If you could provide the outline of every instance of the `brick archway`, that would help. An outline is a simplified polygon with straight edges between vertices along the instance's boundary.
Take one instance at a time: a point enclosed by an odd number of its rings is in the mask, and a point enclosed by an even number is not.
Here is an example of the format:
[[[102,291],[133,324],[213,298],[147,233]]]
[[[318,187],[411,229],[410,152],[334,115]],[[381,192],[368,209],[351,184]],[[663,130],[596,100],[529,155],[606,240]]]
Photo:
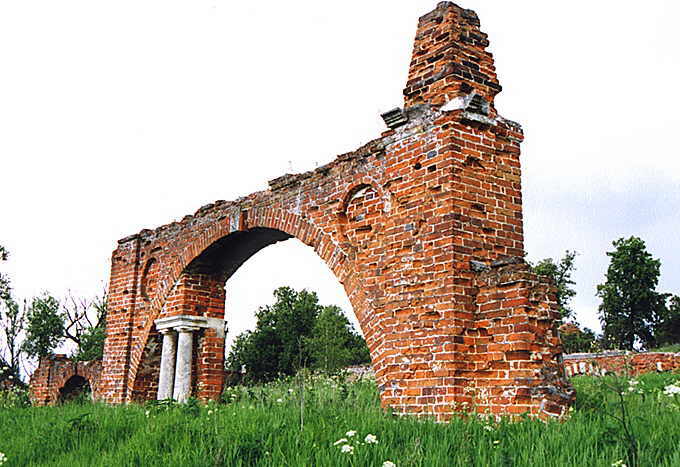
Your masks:
[[[420,18],[402,107],[382,115],[388,129],[380,137],[314,171],[270,180],[268,189],[233,201],[218,201],[177,222],[122,239],[112,257],[107,334],[99,396],[113,404],[151,397],[159,380],[166,381],[170,366],[142,364],[158,357],[160,347],[178,355],[176,375],[196,376],[174,379],[181,393],[215,398],[220,389],[220,317],[224,315],[224,280],[255,252],[268,244],[294,236],[313,248],[343,284],[368,342],[383,405],[392,407],[399,413],[430,414],[444,420],[471,403],[477,410],[510,415],[526,412],[543,417],[563,415],[573,398],[573,391],[564,379],[554,289],[544,278],[533,275],[522,259],[524,255],[520,158],[521,126],[498,115],[493,102],[501,87],[477,15],[450,2],[440,2],[436,9]]]
[[[37,405],[46,405],[55,404],[60,401],[60,394],[69,381],[75,377],[82,378],[87,382],[93,394],[96,395],[100,393],[100,377],[102,369],[101,361],[83,362],[72,362],[63,355],[59,354],[41,359],[38,367],[31,377],[29,386],[31,401]]]
[[[162,271],[153,273],[156,277],[150,278],[148,264],[164,264],[169,259],[158,249],[163,240],[150,243],[147,249],[156,253],[145,262],[139,285],[146,317],[138,326],[138,332],[131,346],[129,376],[130,391],[129,400],[143,400],[154,397],[157,390],[160,349],[160,337],[153,324],[157,319],[183,315],[206,316],[213,319],[228,319],[229,311],[224,309],[224,284],[235,271],[253,255],[268,245],[292,238],[297,238],[316,252],[343,285],[357,318],[361,322],[368,306],[365,293],[359,281],[354,279],[353,261],[347,261],[347,254],[340,245],[333,242],[332,237],[298,215],[280,210],[253,211],[253,218],[229,219],[229,230],[211,229],[208,235],[201,235],[197,243],[191,243],[192,248],[179,258],[179,264],[170,264]],[[198,377],[198,388],[193,392],[200,397],[215,398],[221,391],[221,371],[211,371],[194,362],[193,374]],[[216,365],[223,366],[224,344],[210,331],[205,331],[200,334],[201,339],[213,339],[213,350],[202,352],[203,342],[197,347],[202,359],[208,358]],[[192,282],[192,288],[202,288],[203,298],[191,298],[186,291],[186,282]],[[193,238],[193,228],[174,233],[171,237],[173,243],[183,241],[182,234],[188,232]],[[207,371],[216,382],[206,389],[201,373]],[[147,280],[159,283],[160,287],[146,288]],[[145,291],[154,290],[155,295],[143,295]],[[369,346],[372,339],[367,335]],[[244,216],[239,209],[238,216]]]

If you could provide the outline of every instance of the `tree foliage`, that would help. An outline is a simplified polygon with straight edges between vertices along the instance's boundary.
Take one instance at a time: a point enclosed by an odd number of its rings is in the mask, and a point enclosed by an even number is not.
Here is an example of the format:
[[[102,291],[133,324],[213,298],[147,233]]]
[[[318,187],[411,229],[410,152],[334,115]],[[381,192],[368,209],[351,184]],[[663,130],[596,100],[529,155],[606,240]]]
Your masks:
[[[236,338],[227,360],[227,367],[234,371],[246,370],[245,380],[251,382],[269,381],[281,375],[292,375],[299,369],[305,367],[336,366],[339,362],[358,363],[365,360],[360,346],[366,347],[362,338],[354,333],[345,318],[337,307],[324,307],[320,305],[316,293],[303,290],[299,292],[287,287],[281,287],[274,292],[275,300],[274,305],[261,307],[256,313],[257,322],[255,330],[242,333]],[[321,356],[324,348],[337,354],[324,360]],[[351,346],[350,351],[345,351],[344,346]],[[338,319],[338,315],[345,320]]]
[[[4,364],[17,378],[20,373],[19,369],[21,357],[21,339],[25,324],[25,304],[23,308],[12,298],[9,278],[0,274],[0,335],[3,339],[6,348],[0,354],[0,358],[6,359],[7,364]],[[8,256],[8,252],[4,247],[0,245],[0,261],[6,261]]]
[[[576,252],[567,250],[562,258],[556,263],[553,258],[547,258],[540,261],[531,267],[536,274],[549,276],[555,283],[557,290],[557,301],[562,320],[566,320],[573,319],[573,310],[570,305],[572,298],[576,295],[576,291],[574,287],[575,283],[572,278],[572,274],[575,269],[575,262]]]
[[[631,350],[641,347],[647,349],[655,346],[655,328],[662,320],[665,313],[665,295],[658,293],[656,289],[660,272],[660,261],[652,257],[642,239],[633,236],[627,239],[621,238],[613,242],[614,250],[606,253],[610,258],[605,282],[597,286],[597,295],[602,299],[599,309],[599,317],[603,327],[605,344],[609,347],[614,347]]]
[[[575,322],[571,322],[560,327],[560,336],[564,352],[568,354],[574,353],[591,352],[597,352],[601,350],[600,339],[598,335],[592,330],[586,327],[582,328]]]
[[[26,337],[21,349],[30,357],[42,358],[51,354],[53,350],[63,342],[64,336],[64,319],[60,312],[60,305],[57,299],[46,293],[41,296],[33,299],[27,313]]]
[[[0,303],[0,332],[5,343],[7,361],[14,374],[19,374],[21,356],[22,338],[22,333],[25,327],[26,311],[26,304],[21,308],[11,297]]]
[[[338,306],[325,306],[318,316],[310,337],[306,340],[306,344],[315,368],[330,373],[341,369],[353,364],[370,363],[370,355],[362,337],[355,332],[350,322]]]
[[[72,358],[77,361],[92,360],[100,360],[103,356],[103,349],[105,337],[105,331],[107,307],[107,296],[105,291],[102,296],[91,300],[80,298],[76,299],[71,293],[62,304],[63,315],[65,322],[63,335],[77,346]]]
[[[274,305],[261,307],[256,313],[257,323],[256,330],[239,335],[228,358],[228,367],[239,372],[243,366],[247,369],[247,379],[253,381],[265,381],[273,379],[280,375],[289,375],[294,373],[296,369],[309,365],[309,354],[304,345],[304,337],[310,334],[317,316],[321,309],[316,294],[305,290],[298,292],[288,287],[281,287],[274,292],[275,300]]]
[[[10,300],[10,293],[11,289],[10,286],[10,282],[8,278],[0,272],[0,301]],[[0,262],[7,260],[9,254],[7,250],[0,244]]]
[[[662,315],[655,329],[655,345],[660,346],[680,343],[680,296],[677,296],[666,294],[667,303]]]

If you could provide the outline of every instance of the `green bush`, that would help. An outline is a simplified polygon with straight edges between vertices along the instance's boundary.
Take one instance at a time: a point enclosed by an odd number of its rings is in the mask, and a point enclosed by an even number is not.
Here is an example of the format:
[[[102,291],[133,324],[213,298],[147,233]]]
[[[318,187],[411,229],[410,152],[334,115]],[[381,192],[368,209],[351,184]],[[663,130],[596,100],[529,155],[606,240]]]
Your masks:
[[[0,409],[9,409],[26,407],[30,405],[30,401],[28,391],[27,389],[18,387],[13,387],[8,389],[0,390]]]

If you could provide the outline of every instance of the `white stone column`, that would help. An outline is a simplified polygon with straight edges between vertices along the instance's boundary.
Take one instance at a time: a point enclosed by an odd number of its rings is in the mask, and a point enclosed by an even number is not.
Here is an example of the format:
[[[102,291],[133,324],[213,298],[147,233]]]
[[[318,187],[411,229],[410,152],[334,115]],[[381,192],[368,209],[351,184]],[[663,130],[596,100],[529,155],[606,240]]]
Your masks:
[[[160,331],[163,335],[163,339],[158,389],[157,398],[159,400],[168,399],[173,397],[174,382],[175,376],[176,344],[176,335],[173,329],[164,329]]]
[[[175,376],[173,398],[179,402],[184,402],[191,396],[191,376],[192,362],[193,340],[193,331],[198,328],[181,326],[176,328],[178,332],[177,361],[175,371]]]

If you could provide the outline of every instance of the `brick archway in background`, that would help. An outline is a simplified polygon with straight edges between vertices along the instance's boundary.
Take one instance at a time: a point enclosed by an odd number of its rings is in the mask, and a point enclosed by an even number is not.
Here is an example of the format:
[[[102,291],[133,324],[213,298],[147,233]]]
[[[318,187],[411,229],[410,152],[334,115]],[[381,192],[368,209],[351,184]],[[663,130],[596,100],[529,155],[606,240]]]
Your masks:
[[[94,396],[98,396],[100,392],[100,377],[102,370],[102,361],[80,362],[75,362],[68,359],[65,355],[60,354],[41,359],[38,367],[31,377],[30,384],[30,393],[32,402],[37,405],[52,405],[60,402],[62,392],[72,378],[83,378],[88,384]]]
[[[158,335],[155,319],[181,316],[224,319],[224,281],[247,259],[266,245],[295,236],[314,249],[344,286],[367,341],[383,405],[402,413],[435,415],[444,420],[473,402],[477,410],[509,415],[527,412],[541,417],[562,416],[573,400],[573,391],[563,376],[554,289],[543,279],[532,274],[524,261],[520,158],[521,126],[498,115],[493,102],[500,89],[486,35],[480,31],[477,15],[450,2],[440,2],[436,9],[420,18],[402,107],[382,115],[389,129],[378,138],[314,171],[280,177],[269,182],[269,189],[232,201],[217,201],[178,222],[123,238],[112,256],[107,332],[99,397],[113,404],[153,398],[158,382]],[[215,329],[202,329],[195,343],[192,395],[214,399],[222,389],[224,340]]]

